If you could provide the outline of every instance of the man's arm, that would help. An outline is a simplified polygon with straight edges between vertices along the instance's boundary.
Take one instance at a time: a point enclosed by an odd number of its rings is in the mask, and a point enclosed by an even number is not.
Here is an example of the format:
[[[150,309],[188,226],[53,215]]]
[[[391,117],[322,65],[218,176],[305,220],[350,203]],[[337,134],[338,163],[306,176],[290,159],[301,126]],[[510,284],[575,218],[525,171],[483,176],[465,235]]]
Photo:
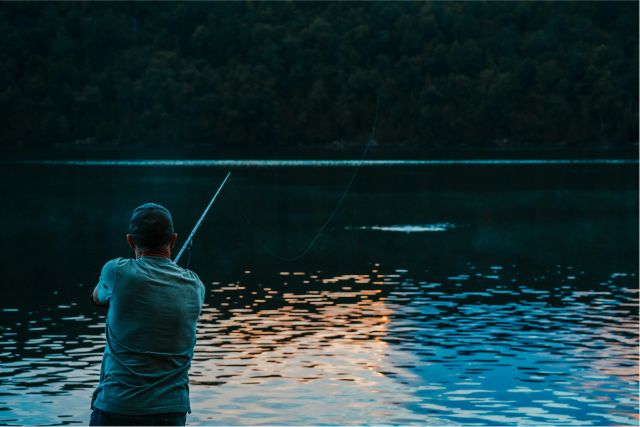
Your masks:
[[[111,295],[114,288],[115,282],[117,263],[118,260],[113,260],[106,263],[102,269],[100,278],[97,285],[94,289],[91,296],[93,305],[108,308],[110,304]]]
[[[92,300],[93,304],[97,306],[102,307],[108,308],[110,306],[107,304],[103,304],[99,301],[98,296],[98,286],[100,285],[97,285],[94,289],[93,293],[92,294]]]

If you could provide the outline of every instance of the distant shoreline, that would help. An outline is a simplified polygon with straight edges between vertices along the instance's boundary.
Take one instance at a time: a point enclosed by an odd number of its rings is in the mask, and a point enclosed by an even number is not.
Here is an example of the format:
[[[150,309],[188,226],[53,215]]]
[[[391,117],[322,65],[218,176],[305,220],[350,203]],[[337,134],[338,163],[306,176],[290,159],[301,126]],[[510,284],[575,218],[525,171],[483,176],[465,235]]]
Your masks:
[[[597,146],[578,147],[558,146],[544,147],[536,146],[471,148],[467,147],[415,147],[381,146],[371,147],[364,154],[364,146],[338,148],[316,147],[209,147],[195,146],[188,147],[108,146],[67,146],[15,147],[0,146],[0,163],[7,165],[17,165],[44,166],[57,164],[106,166],[111,165],[223,167],[251,167],[280,166],[287,167],[332,166],[350,167],[358,164],[365,154],[363,166],[388,166],[393,164],[406,166],[459,164],[474,165],[488,164],[517,165],[552,164],[618,164],[637,165],[640,157],[637,145],[609,147]]]

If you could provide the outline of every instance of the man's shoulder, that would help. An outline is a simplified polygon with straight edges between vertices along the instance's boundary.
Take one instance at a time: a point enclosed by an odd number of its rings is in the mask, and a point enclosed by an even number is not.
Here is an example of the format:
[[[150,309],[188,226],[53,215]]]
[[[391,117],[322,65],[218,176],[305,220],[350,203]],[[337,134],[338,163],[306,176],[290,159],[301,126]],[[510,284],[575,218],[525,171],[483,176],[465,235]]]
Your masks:
[[[134,261],[134,259],[128,258],[118,257],[107,262],[110,263],[122,264]]]
[[[191,270],[185,269],[181,267],[176,265],[176,266],[181,272],[183,277],[187,278],[196,282],[200,284],[202,284],[202,283],[197,274]]]
[[[106,262],[103,268],[108,268],[106,269],[121,267],[126,265],[135,260],[131,259],[127,259],[120,257],[119,257]]]

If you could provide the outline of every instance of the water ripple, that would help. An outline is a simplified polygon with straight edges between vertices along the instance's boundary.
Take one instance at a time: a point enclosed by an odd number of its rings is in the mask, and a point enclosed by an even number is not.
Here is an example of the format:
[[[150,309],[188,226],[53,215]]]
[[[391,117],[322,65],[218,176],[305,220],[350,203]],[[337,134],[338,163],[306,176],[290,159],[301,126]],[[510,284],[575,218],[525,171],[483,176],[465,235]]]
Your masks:
[[[344,273],[304,271],[250,272],[208,284],[208,294],[197,329],[198,339],[190,376],[193,413],[189,417],[189,423],[214,424],[426,424],[512,424],[567,425],[638,424],[638,293],[635,273],[616,273],[600,278],[558,267],[524,280],[518,268],[466,264],[468,268],[439,275],[427,272],[373,267],[363,271]],[[84,403],[97,383],[104,342],[104,312],[88,310],[61,299],[48,311],[4,311],[0,344],[0,417],[1,423],[60,424],[62,420],[50,414],[64,415],[66,422],[87,418],[87,405],[71,406],[52,412],[45,407],[69,401],[66,395]],[[29,409],[37,406],[45,408],[40,412]]]

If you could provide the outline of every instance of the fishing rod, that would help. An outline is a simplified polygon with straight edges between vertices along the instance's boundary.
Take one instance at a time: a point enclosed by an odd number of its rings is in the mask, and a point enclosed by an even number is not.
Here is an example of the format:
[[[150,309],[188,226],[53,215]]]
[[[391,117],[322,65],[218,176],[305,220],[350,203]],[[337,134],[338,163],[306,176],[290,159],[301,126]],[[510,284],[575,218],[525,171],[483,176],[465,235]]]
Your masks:
[[[199,220],[180,251],[173,262],[177,264],[178,261],[185,249],[190,250],[192,243],[192,239],[195,234],[197,230],[202,224],[205,217],[217,196],[226,182],[231,173],[230,171],[213,197],[211,201]]]

